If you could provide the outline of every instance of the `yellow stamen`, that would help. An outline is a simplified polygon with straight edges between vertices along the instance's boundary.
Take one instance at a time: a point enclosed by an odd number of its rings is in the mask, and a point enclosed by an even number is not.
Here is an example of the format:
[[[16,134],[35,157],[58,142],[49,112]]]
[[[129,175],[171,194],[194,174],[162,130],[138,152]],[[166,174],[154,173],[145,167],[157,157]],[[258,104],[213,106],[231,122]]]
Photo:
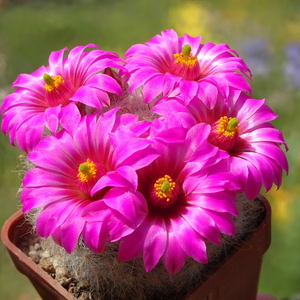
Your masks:
[[[169,175],[164,175],[164,176],[156,180],[154,187],[156,191],[156,194],[159,198],[164,199],[168,202],[172,196],[172,192],[174,189],[176,185],[176,184]]]
[[[182,53],[178,53],[174,54],[175,61],[173,62],[176,64],[183,64],[186,66],[191,67],[195,66],[198,62],[197,57],[191,54],[191,46],[187,44],[183,46]]]
[[[97,171],[97,167],[93,161],[92,161],[88,158],[85,163],[80,164],[78,169],[78,173],[77,176],[81,182],[87,182],[95,178],[96,176]]]
[[[48,74],[44,74],[43,77],[43,78],[45,82],[45,86],[46,91],[50,92],[56,89],[62,84],[64,84],[64,81],[62,77],[63,76],[57,75],[53,77]]]
[[[238,133],[238,122],[237,118],[233,118],[225,116],[223,117],[221,117],[217,123],[218,124],[217,131],[226,136],[227,137],[231,137],[236,136],[234,135]]]

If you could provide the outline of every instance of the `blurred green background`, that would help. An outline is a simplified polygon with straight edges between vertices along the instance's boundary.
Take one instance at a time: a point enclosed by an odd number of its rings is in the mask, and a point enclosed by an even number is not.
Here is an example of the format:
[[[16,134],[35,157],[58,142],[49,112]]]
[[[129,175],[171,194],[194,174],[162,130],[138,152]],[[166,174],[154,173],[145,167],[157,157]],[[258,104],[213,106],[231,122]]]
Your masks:
[[[253,92],[256,99],[267,98],[267,103],[280,116],[273,124],[283,132],[290,149],[287,153],[291,169],[288,177],[284,176],[283,184],[280,190],[272,190],[266,194],[273,208],[273,234],[271,247],[265,256],[259,291],[273,294],[281,299],[287,299],[300,292],[300,229],[299,172],[300,158],[298,151],[300,144],[300,119],[298,115],[300,103],[300,2],[296,0],[216,0],[212,1],[164,0],[49,0],[0,0],[0,101],[9,93],[13,91],[10,86],[19,73],[31,73],[43,64],[48,65],[47,59],[51,51],[92,43],[99,45],[101,49],[114,51],[122,55],[132,44],[145,42],[155,35],[168,28],[174,28],[181,37],[185,32],[193,36],[203,35],[203,42],[226,43],[239,52],[253,72]],[[17,172],[13,172],[18,162],[19,151],[10,145],[7,138],[0,133],[0,166],[2,171],[0,175],[0,225],[20,207],[17,192],[20,182]],[[36,300],[40,299],[27,278],[17,272],[11,262],[2,244],[0,244],[0,283],[1,299],[12,300]]]

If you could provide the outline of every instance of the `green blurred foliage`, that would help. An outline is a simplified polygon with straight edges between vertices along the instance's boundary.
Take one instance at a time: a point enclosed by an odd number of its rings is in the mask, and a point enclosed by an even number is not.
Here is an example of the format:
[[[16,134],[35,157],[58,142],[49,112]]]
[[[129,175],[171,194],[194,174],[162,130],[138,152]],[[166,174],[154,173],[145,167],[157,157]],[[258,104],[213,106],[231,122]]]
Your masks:
[[[155,35],[168,28],[173,28],[181,35],[187,33],[193,36],[203,35],[203,42],[227,43],[241,54],[253,72],[253,97],[257,99],[266,98],[267,102],[280,117],[273,124],[283,132],[290,149],[287,155],[291,166],[289,176],[284,178],[282,188],[277,192],[272,190],[266,195],[273,207],[273,230],[272,245],[265,256],[261,278],[260,291],[270,293],[282,298],[286,298],[300,291],[300,229],[298,220],[300,216],[299,191],[299,173],[300,157],[298,153],[300,140],[299,136],[300,86],[291,84],[293,80],[284,75],[284,70],[287,59],[286,47],[300,44],[300,8],[298,0],[244,0],[202,0],[195,1],[181,0],[44,0],[0,0],[0,101],[7,94],[13,91],[10,86],[19,73],[31,73],[41,65],[47,65],[50,52],[66,47],[70,49],[76,46],[91,43],[97,44],[101,49],[115,51],[121,56],[125,53],[126,49],[133,44],[145,42]],[[19,163],[18,156],[22,153],[10,145],[7,137],[0,135],[0,166],[2,171],[0,175],[1,208],[0,213],[0,226],[20,206],[17,191],[21,181],[18,172],[12,172]],[[39,299],[28,280],[14,269],[4,248],[0,244],[0,287],[2,299]],[[300,75],[300,53],[296,54],[292,62],[295,78]]]

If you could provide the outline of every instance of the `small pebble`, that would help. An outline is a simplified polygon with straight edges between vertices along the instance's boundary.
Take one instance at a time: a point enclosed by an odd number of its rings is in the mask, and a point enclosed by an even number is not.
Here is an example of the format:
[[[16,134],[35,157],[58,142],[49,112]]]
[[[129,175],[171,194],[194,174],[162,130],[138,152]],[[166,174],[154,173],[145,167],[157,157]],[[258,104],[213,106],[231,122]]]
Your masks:
[[[40,260],[40,257],[38,253],[34,250],[30,251],[29,251],[28,255],[34,262],[38,264]]]
[[[49,250],[44,250],[43,252],[42,250],[40,254],[41,258],[49,258],[51,255]]]
[[[48,258],[44,258],[40,260],[39,264],[42,269],[43,269],[52,276],[52,274],[55,274],[55,270],[52,264],[50,259]]]
[[[55,269],[61,266],[61,264],[60,260],[56,257],[54,255],[52,262],[53,266]]]
[[[34,250],[39,251],[37,250],[41,250],[41,245],[38,243],[37,242],[34,246]]]

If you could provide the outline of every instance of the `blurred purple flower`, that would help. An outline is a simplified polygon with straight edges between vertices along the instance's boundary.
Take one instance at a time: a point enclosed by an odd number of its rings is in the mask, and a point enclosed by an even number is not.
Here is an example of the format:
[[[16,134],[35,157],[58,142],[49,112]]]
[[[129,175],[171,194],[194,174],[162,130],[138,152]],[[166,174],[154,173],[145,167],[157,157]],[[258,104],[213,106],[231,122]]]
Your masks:
[[[240,50],[241,55],[247,63],[253,75],[262,76],[267,76],[270,71],[270,62],[271,64],[270,56],[271,58],[270,47],[268,41],[262,38],[258,38],[254,39],[248,39],[241,42],[241,52]]]
[[[286,59],[284,65],[284,72],[287,80],[287,84],[290,86],[297,87],[295,88],[300,88],[300,44],[293,43],[289,43],[285,48]]]

